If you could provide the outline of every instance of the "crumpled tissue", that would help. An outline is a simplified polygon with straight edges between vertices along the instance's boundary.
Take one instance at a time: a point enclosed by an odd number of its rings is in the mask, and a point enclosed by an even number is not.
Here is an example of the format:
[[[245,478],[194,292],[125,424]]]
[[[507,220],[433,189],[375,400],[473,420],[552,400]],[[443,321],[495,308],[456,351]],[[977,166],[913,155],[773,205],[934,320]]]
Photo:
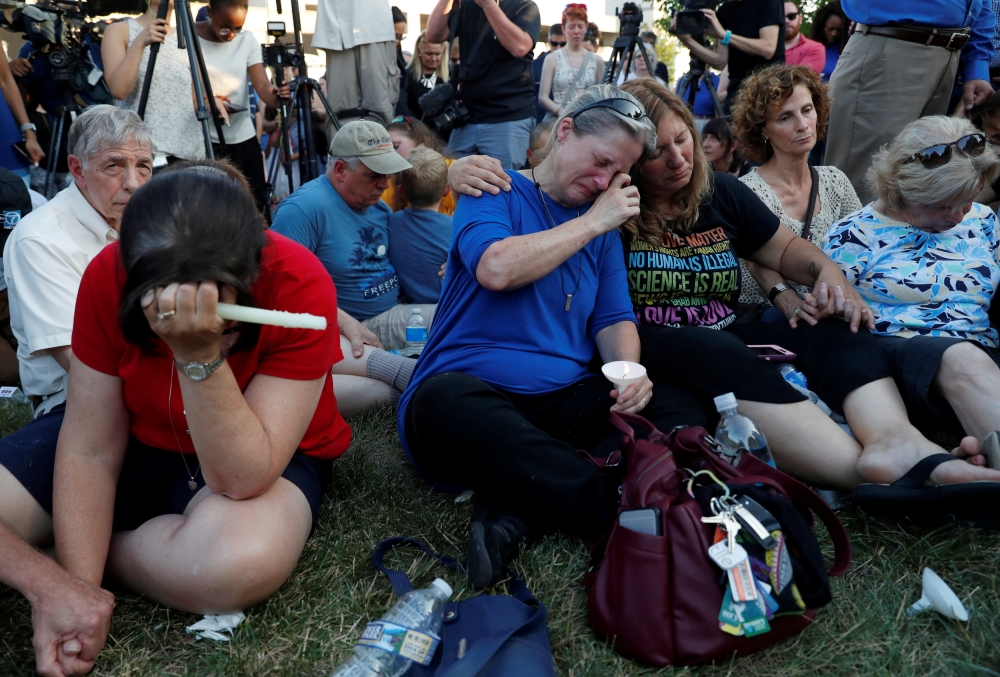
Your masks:
[[[233,613],[214,615],[207,615],[200,621],[186,628],[187,633],[197,633],[198,638],[212,639],[218,641],[230,641],[230,637],[222,633],[227,632],[232,636],[232,630],[240,624],[245,618],[245,614],[241,610]]]

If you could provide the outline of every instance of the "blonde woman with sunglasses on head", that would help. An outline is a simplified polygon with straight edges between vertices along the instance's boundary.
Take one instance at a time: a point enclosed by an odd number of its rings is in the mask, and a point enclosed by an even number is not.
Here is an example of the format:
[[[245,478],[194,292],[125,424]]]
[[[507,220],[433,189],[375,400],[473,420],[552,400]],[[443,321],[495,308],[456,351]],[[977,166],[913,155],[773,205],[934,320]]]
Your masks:
[[[876,155],[867,176],[877,200],[830,228],[823,250],[842,268],[847,279],[876,313],[875,339],[892,366],[912,420],[935,425],[959,423],[966,433],[981,440],[1000,427],[1000,338],[990,319],[991,305],[1000,281],[1000,234],[996,214],[973,198],[1000,173],[1000,161],[983,135],[967,120],[935,115],[914,121]]]

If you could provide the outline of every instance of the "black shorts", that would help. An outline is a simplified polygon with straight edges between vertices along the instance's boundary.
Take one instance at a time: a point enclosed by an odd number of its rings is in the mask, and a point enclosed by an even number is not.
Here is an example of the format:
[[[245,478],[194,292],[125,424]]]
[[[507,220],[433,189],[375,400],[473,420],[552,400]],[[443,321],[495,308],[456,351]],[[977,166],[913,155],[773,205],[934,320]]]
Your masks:
[[[890,336],[876,336],[876,342],[894,370],[894,378],[906,405],[909,417],[922,430],[939,428],[943,426],[960,428],[960,423],[944,396],[932,383],[939,368],[945,351],[956,344],[963,343],[965,339],[954,337],[917,336],[909,338]],[[977,341],[968,341],[983,350],[1000,366],[1000,355],[997,351],[988,349]]]
[[[154,517],[164,514],[181,514],[191,499],[205,484],[197,458],[151,447],[131,438],[117,485],[113,527],[115,531],[132,530]],[[52,514],[52,495],[56,445],[66,406],[61,405],[0,440],[0,462],[29,492],[48,513]],[[311,508],[314,530],[317,523],[323,494],[331,475],[332,461],[295,453],[282,475],[302,491]],[[196,488],[192,490],[189,485],[190,473],[195,473]]]
[[[737,399],[774,404],[785,404],[805,401],[805,397],[785,382],[775,365],[759,358],[747,345],[779,345],[797,354],[795,364],[807,377],[811,389],[836,412],[843,413],[843,401],[850,392],[873,381],[892,376],[891,368],[867,328],[852,334],[846,322],[828,318],[814,327],[803,322],[795,330],[786,323],[757,322],[736,325],[724,331],[699,327],[644,327],[639,330],[642,356],[640,361],[647,369],[652,380],[682,385],[711,404],[711,398],[733,391]]]

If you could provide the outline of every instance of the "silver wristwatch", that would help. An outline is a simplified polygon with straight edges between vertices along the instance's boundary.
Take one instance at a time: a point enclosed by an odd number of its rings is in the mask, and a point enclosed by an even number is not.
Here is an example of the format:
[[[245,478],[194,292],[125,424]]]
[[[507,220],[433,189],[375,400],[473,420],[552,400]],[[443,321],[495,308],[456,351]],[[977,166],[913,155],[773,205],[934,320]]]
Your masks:
[[[223,364],[225,357],[223,353],[220,353],[219,357],[214,361],[207,363],[191,362],[185,365],[181,364],[175,360],[178,369],[189,379],[196,382],[200,382],[206,379]]]

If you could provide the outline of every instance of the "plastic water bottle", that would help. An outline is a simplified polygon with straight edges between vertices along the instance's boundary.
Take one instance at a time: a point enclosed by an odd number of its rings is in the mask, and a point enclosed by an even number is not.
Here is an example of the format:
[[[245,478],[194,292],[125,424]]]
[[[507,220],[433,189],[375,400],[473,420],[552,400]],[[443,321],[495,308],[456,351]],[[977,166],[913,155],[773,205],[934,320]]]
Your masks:
[[[759,427],[751,418],[739,413],[736,399],[734,393],[729,393],[714,398],[715,405],[721,417],[715,432],[715,438],[722,447],[725,455],[736,461],[738,452],[744,450],[773,467],[776,466],[764,436]]]
[[[434,580],[430,588],[411,591],[402,596],[388,612],[378,621],[368,624],[361,641],[391,634],[385,630],[384,623],[394,624],[427,635],[438,636],[442,622],[444,602],[451,597],[453,590],[445,580],[439,578]],[[331,673],[330,677],[398,677],[407,671],[414,661],[393,651],[359,643],[354,650],[354,654]],[[427,657],[428,661],[434,655],[432,650]],[[406,643],[398,641],[398,635],[395,644]]]
[[[808,389],[808,381],[804,374],[793,366],[785,363],[779,370],[784,379],[791,385],[801,392]]]
[[[406,355],[418,355],[422,352],[427,340],[427,327],[420,308],[413,308],[405,329],[405,346],[404,350]]]

